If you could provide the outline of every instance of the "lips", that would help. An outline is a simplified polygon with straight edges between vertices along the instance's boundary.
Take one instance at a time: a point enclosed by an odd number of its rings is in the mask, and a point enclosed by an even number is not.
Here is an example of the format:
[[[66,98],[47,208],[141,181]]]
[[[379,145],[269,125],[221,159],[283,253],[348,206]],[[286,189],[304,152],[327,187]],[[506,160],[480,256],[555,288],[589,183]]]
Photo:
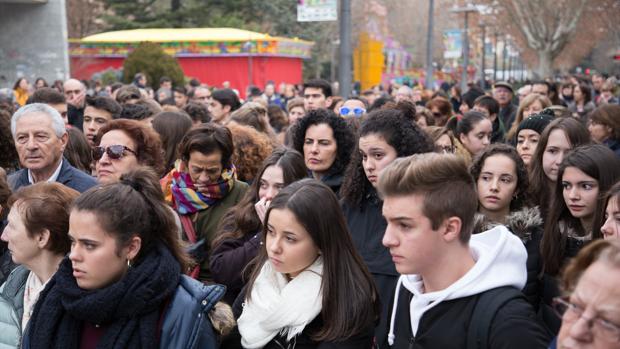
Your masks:
[[[392,257],[392,261],[396,264],[400,262],[404,259],[404,257],[396,254],[390,253]]]
[[[278,267],[282,265],[284,263],[280,260],[272,257],[270,257],[270,260],[274,267]]]
[[[585,206],[581,205],[570,205],[568,206],[571,211],[579,212],[585,209]]]
[[[99,170],[98,172],[97,170],[98,177],[102,177],[111,175],[112,173],[111,171],[103,170]]]
[[[499,197],[495,196],[489,196],[485,197],[485,198],[487,202],[488,201],[492,203],[497,203],[500,199]]]
[[[85,272],[79,269],[75,268],[73,268],[73,274],[74,278],[83,278],[86,274]]]
[[[369,176],[367,177],[370,182],[376,182],[377,180],[377,176],[375,175],[371,175],[373,176]]]
[[[318,159],[314,158],[310,158],[309,160],[308,158],[308,162],[311,164],[319,164],[321,161]]]

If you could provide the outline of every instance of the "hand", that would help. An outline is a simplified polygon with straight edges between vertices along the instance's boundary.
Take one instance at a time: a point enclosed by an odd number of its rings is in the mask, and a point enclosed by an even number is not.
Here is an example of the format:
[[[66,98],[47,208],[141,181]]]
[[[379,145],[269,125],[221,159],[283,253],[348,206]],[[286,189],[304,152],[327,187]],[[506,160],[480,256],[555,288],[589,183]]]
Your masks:
[[[86,91],[83,91],[77,94],[72,94],[70,98],[67,101],[67,103],[72,105],[77,108],[81,108],[84,106],[84,102],[86,94]]]
[[[263,198],[258,201],[255,205],[256,212],[262,224],[266,223],[264,221],[266,213],[271,201],[268,201]]]

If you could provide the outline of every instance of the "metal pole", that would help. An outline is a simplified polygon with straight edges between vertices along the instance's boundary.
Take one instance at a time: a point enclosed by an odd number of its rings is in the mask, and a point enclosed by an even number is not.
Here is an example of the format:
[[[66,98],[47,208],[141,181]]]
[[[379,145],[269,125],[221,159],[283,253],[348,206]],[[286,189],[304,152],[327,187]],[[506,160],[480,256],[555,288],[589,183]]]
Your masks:
[[[482,46],[480,70],[480,87],[484,90],[486,89],[485,72],[485,43],[486,27],[483,23],[481,26]]]
[[[507,80],[506,77],[506,61],[508,53],[507,46],[507,38],[504,38],[503,45],[502,66],[502,80]]]
[[[469,11],[465,11],[464,23],[463,42],[463,69],[461,77],[461,91],[464,93],[467,89],[468,75],[467,68],[469,64],[469,52],[468,29],[468,17]]]
[[[514,59],[514,58],[509,52],[508,63],[508,80],[510,80],[513,76],[513,69],[514,63],[513,65]]]
[[[351,44],[351,0],[341,0],[340,16],[340,46],[339,69],[339,84],[340,94],[343,98],[347,98],[351,92],[351,85],[352,81],[351,70],[352,51]]]
[[[493,70],[493,81],[496,82],[497,80],[497,67],[498,69],[497,60],[498,56],[497,52],[498,48],[497,41],[498,43],[498,34],[496,30],[494,33],[494,51]]]
[[[429,7],[428,24],[427,39],[426,70],[426,88],[433,90],[433,30],[434,0],[429,0]]]

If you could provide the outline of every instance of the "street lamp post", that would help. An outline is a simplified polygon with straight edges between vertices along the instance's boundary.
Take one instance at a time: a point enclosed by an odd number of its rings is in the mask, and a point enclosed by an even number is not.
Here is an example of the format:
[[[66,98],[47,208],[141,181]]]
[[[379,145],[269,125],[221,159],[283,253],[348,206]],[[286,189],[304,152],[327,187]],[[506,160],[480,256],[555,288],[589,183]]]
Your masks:
[[[341,4],[340,33],[340,46],[339,69],[339,87],[341,96],[346,99],[350,95],[351,91],[352,78],[351,73],[352,48],[351,47],[351,0],[341,0]]]
[[[426,89],[433,89],[433,64],[432,60],[433,54],[433,30],[434,0],[429,0],[428,28],[427,37],[427,42],[426,65]]]
[[[481,54],[480,73],[480,87],[484,90],[486,89],[485,72],[485,44],[486,26],[483,24],[480,25],[481,29],[481,34],[482,50]]]
[[[493,81],[496,82],[497,80],[497,67],[498,69],[497,60],[498,56],[497,52],[498,48],[498,33],[496,30],[494,33],[494,52],[493,71]]]
[[[506,66],[507,62],[506,61],[508,54],[507,41],[508,43],[508,37],[506,36],[503,41],[503,45],[502,64],[502,80],[507,80],[506,77]]]
[[[477,8],[470,4],[466,4],[468,5],[464,7],[456,7],[451,9],[450,12],[455,13],[464,13],[464,20],[463,43],[463,68],[461,76],[461,90],[464,94],[467,88],[467,83],[468,77],[467,68],[469,64],[469,51],[468,28],[468,17],[469,13],[478,11]]]

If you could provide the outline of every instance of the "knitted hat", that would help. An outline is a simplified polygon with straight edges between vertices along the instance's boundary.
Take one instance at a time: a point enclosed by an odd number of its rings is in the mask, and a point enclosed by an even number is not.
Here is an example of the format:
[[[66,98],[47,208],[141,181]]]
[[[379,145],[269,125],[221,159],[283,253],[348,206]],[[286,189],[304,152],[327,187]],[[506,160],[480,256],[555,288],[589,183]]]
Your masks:
[[[521,130],[526,129],[530,129],[535,131],[540,134],[542,134],[544,130],[549,123],[554,120],[555,116],[552,110],[547,108],[540,113],[532,115],[521,122],[518,127],[516,135],[518,135]]]

